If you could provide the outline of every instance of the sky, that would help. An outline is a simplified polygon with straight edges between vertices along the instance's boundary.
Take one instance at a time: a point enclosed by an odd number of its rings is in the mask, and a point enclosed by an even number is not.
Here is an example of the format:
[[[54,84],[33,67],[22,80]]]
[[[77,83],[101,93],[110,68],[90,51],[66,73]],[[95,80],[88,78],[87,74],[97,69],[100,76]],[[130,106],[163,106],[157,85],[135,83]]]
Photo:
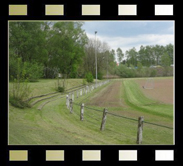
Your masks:
[[[137,51],[139,50],[141,45],[145,46],[148,45],[157,45],[155,44],[166,46],[164,45],[170,44],[168,43],[174,44],[174,21],[85,21],[83,27],[88,37],[91,38],[95,39],[95,31],[97,31],[96,38],[101,41],[103,42],[107,42],[110,48],[116,50],[117,48],[121,48],[124,54],[125,53],[127,49],[128,50],[134,47],[135,47]]]

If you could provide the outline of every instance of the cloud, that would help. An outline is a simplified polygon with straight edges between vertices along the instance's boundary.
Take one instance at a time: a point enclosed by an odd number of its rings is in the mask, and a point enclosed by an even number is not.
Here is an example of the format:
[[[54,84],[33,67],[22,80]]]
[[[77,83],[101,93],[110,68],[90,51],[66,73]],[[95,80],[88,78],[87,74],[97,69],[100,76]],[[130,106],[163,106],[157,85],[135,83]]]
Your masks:
[[[164,46],[170,43],[174,44],[174,35],[172,34],[144,34],[131,37],[133,36],[128,37],[124,36],[116,37],[97,35],[96,38],[103,42],[105,42],[109,45],[110,49],[118,50],[117,49],[117,48],[121,48],[124,54],[127,50],[128,50],[134,47],[135,47],[138,52],[139,50],[141,45],[145,46],[150,45],[162,45]],[[87,35],[90,39],[91,38],[95,39],[95,36],[96,35],[87,33]]]
[[[156,45],[156,44],[160,45],[164,45],[164,46],[170,43],[174,44],[174,35],[172,34],[142,34],[144,35],[139,35],[127,37],[126,36],[114,37],[105,36],[97,35],[97,39],[98,39],[104,42],[104,41],[107,42],[111,49],[115,49],[115,50],[119,47],[125,52],[126,50],[131,48],[134,47],[138,50],[142,44],[143,46],[150,45]],[[88,37],[91,38],[95,38],[95,36],[96,35],[87,33]]]

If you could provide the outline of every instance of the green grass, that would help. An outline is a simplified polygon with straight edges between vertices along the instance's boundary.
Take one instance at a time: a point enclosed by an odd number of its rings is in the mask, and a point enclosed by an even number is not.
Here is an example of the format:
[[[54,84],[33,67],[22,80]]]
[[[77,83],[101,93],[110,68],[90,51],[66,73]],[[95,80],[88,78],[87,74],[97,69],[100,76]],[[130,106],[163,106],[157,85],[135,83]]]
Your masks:
[[[167,117],[168,118],[173,119],[173,105],[169,104],[162,104],[159,102],[155,100],[150,99],[145,96],[139,88],[139,86],[133,81],[127,80],[123,81],[123,82],[125,89],[125,100],[127,104],[133,108],[134,108],[139,111],[145,112],[149,112],[151,114],[158,115],[163,117]]]
[[[100,132],[101,119],[102,121],[103,108],[86,105],[86,106],[101,110],[100,112],[88,109],[85,106],[84,113],[84,121],[80,121],[80,106],[76,105],[73,105],[73,111],[72,115],[66,107],[65,98],[58,99],[45,105],[41,111],[37,110],[38,106],[45,101],[38,102],[31,108],[19,109],[9,104],[9,144],[12,145],[117,145],[136,144],[137,128],[137,121],[134,121],[123,118],[113,116],[108,113],[106,124],[104,131]],[[125,103],[125,107],[109,107],[108,112],[137,119],[138,117],[143,115],[145,120],[151,122],[169,126],[171,127],[173,122],[171,115],[173,111],[172,111],[170,106],[161,105],[155,106],[153,107],[144,105],[155,101],[153,101],[142,94],[137,84],[134,83],[132,79],[118,80],[121,81],[120,96]],[[143,133],[143,144],[173,144],[173,130],[147,124],[144,124]],[[51,92],[54,85],[54,80],[40,80],[39,82],[29,83],[35,95],[38,95]],[[113,80],[108,84],[100,87],[89,93],[79,97],[78,100],[75,95],[75,103],[88,103],[92,97],[99,93],[104,89],[108,87],[108,85],[113,83]],[[82,79],[70,79],[68,87],[76,86],[82,83]],[[170,110],[168,112],[164,111],[164,109]],[[161,106],[161,110],[157,108]]]
[[[57,83],[57,79],[41,79],[37,82],[30,82],[29,81],[28,86],[30,86],[30,88],[31,92],[29,97],[34,96],[35,96],[48,93],[56,91]],[[66,89],[73,88],[71,87],[82,85],[82,79],[68,79],[70,80],[66,81]],[[9,91],[13,90],[12,89],[12,83],[9,83]],[[63,80],[60,80],[60,84],[62,81]]]

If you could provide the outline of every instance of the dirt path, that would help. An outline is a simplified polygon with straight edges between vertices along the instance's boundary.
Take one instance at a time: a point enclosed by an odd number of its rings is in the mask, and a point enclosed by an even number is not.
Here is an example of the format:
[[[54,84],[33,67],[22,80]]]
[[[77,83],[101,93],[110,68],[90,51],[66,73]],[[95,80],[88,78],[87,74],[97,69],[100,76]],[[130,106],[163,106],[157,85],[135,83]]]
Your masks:
[[[120,81],[116,81],[114,82],[110,85],[106,87],[103,91],[99,92],[97,95],[92,97],[89,103],[86,104],[93,105],[101,107],[114,107],[123,106],[123,103],[121,99],[121,88],[122,82]]]

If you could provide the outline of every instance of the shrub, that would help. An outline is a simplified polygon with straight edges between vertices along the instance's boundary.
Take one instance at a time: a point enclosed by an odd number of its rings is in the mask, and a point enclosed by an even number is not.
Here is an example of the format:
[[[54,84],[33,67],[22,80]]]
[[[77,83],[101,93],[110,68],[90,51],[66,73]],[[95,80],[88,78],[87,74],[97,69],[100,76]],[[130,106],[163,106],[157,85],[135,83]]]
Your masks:
[[[64,92],[65,90],[65,88],[64,87],[60,87],[59,85],[58,90],[58,92]]]
[[[30,107],[30,104],[29,106],[28,102],[23,101],[17,98],[15,98],[11,96],[9,98],[9,102],[12,103],[10,104],[14,106],[22,109],[26,107]]]
[[[24,62],[24,67],[26,71],[26,77],[30,79],[28,80],[32,82],[38,81],[39,78],[43,77],[43,69],[44,69],[43,65],[36,62],[31,62],[33,63],[28,62]]]
[[[85,77],[88,83],[89,82],[93,82],[93,76],[91,72],[87,72],[89,73],[86,73]]]
[[[100,71],[97,76],[98,79],[101,80],[103,79],[103,75]]]
[[[86,79],[83,79],[83,83],[81,84],[86,85],[87,83]]]
[[[26,72],[27,71],[21,68],[22,67],[22,63],[21,58],[18,58],[17,61],[17,75],[15,79],[12,75],[13,84],[12,89],[12,90],[9,95],[10,95],[10,100],[9,100],[12,105],[17,107],[22,108],[29,106],[26,102],[23,101],[26,99],[27,99],[30,93],[30,86],[28,86],[28,80],[25,78]]]
[[[152,70],[150,74],[150,77],[155,77],[157,73],[157,70]]]

